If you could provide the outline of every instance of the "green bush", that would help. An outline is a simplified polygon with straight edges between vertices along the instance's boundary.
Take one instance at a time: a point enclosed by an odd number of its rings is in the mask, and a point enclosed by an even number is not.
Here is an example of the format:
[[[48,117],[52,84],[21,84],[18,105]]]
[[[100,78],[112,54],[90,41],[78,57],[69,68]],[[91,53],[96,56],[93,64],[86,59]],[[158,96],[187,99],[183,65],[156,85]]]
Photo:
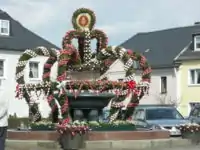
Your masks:
[[[27,117],[17,118],[17,116],[13,115],[15,116],[11,116],[11,114],[8,119],[8,128],[11,129],[18,129],[16,128],[20,127],[21,123],[23,123],[25,127],[28,127],[29,125],[29,118]]]

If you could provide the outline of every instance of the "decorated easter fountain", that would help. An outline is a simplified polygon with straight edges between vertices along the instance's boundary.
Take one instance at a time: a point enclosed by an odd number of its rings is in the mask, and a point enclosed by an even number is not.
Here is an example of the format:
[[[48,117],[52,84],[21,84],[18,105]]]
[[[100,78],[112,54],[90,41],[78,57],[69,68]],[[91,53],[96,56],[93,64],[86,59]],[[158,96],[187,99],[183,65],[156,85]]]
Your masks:
[[[131,117],[135,106],[139,105],[139,100],[146,94],[148,93],[150,80],[151,69],[144,56],[133,51],[117,46],[108,46],[108,39],[106,35],[103,31],[94,28],[96,21],[96,17],[93,11],[85,8],[80,8],[73,13],[72,22],[74,29],[67,32],[62,41],[62,49],[60,50],[46,48],[41,46],[34,49],[29,49],[24,52],[19,59],[16,69],[17,93],[17,97],[21,99],[25,99],[30,109],[30,119],[32,130],[40,129],[40,125],[44,128],[45,124],[42,120],[42,117],[35,99],[35,97],[40,99],[40,95],[45,95],[48,103],[52,111],[52,122],[56,127],[60,134],[62,146],[66,149],[77,147],[78,148],[82,147],[81,141],[85,139],[89,128],[100,131],[112,129],[119,130],[127,129],[127,127],[130,127],[130,131],[135,129],[134,124],[128,121]],[[49,57],[44,65],[43,80],[42,82],[37,84],[25,83],[24,76],[24,69],[29,60],[38,56],[44,56]],[[122,81],[113,81],[106,76],[105,73],[109,68],[112,63],[117,60],[120,60],[124,65],[124,69],[125,75]],[[55,62],[58,62],[57,77],[57,81],[51,81],[50,75],[51,69]],[[136,83],[135,76],[135,72],[134,63],[137,61],[142,72],[140,81]],[[109,109],[109,116],[106,118],[107,122],[100,120],[102,113],[105,108]],[[91,50],[91,40],[96,39],[96,50]],[[78,43],[78,48],[76,49],[72,44],[72,39],[77,39]],[[123,117],[119,115],[122,109],[126,110]],[[125,128],[115,128],[117,127],[124,126]],[[49,127],[49,123],[47,123],[47,128]],[[74,146],[72,143],[75,141]]]

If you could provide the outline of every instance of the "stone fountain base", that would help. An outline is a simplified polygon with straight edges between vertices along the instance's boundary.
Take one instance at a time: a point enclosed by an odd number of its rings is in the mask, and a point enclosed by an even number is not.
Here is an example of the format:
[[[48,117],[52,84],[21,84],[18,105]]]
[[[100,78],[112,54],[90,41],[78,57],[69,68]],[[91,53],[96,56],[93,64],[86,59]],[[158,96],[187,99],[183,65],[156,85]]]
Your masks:
[[[170,138],[170,135],[168,131],[105,131],[107,132],[102,131],[98,132],[92,131],[90,133],[89,131],[88,141],[92,141],[109,140],[138,140],[157,139],[166,139]],[[57,140],[59,136],[57,132],[55,131],[16,131],[12,130],[14,131],[8,131],[8,140],[26,140],[24,141],[31,140],[40,140],[57,141]]]

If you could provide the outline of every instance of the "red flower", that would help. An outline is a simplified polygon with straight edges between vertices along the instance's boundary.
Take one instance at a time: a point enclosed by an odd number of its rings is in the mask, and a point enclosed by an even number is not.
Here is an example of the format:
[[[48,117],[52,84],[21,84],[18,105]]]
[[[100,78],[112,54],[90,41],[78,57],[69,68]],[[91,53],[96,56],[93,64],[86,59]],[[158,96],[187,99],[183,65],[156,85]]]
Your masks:
[[[134,54],[133,53],[133,51],[129,49],[128,51],[127,49],[127,54],[130,55]]]
[[[129,89],[134,89],[136,86],[136,82],[132,80],[128,82],[128,85]]]
[[[69,123],[70,122],[70,118],[69,117],[67,118],[66,119],[62,121],[62,125],[65,125]]]

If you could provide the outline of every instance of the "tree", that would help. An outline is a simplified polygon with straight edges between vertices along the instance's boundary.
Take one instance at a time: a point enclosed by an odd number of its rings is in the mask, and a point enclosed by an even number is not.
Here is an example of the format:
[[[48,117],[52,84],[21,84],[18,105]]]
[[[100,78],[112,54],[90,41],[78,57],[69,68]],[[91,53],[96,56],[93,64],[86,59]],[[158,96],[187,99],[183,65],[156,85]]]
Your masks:
[[[179,99],[172,99],[171,96],[170,96],[166,94],[159,94],[161,95],[156,95],[156,100],[160,103],[158,104],[167,105],[172,105],[177,108],[180,104],[181,102],[181,100]]]
[[[17,114],[15,112],[14,114],[14,118],[17,118]]]

